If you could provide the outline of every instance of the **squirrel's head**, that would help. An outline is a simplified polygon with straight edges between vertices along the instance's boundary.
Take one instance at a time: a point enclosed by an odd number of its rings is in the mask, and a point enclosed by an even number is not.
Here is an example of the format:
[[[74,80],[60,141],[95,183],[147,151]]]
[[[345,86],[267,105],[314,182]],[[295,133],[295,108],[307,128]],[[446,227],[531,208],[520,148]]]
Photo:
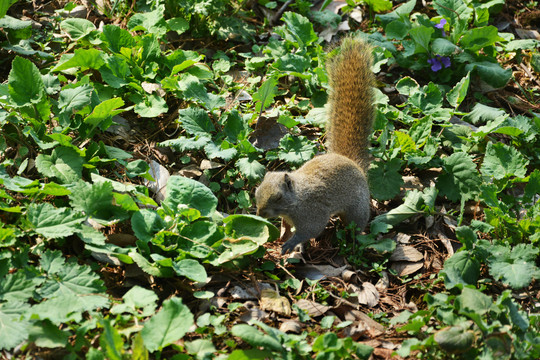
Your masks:
[[[265,176],[262,183],[256,190],[255,197],[257,208],[257,215],[268,218],[284,215],[289,207],[294,201],[294,183],[289,173],[285,172],[268,172]]]

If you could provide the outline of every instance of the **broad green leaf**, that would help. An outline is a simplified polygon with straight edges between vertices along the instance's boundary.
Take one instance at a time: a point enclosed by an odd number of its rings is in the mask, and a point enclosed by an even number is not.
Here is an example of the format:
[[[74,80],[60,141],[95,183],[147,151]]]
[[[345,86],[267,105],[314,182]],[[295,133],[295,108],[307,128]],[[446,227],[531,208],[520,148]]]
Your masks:
[[[158,277],[162,277],[166,278],[171,277],[175,274],[170,267],[163,267],[155,263],[151,262],[142,255],[136,251],[132,251],[127,254],[144,272],[150,275]]]
[[[230,161],[236,156],[237,152],[236,148],[232,147],[232,145],[226,141],[224,141],[219,145],[215,144],[214,142],[210,141],[203,147],[209,159],[220,158],[226,161]]]
[[[487,145],[484,160],[481,167],[481,170],[484,175],[491,176],[498,180],[514,176],[522,178],[525,177],[527,170],[527,166],[529,162],[516,148],[500,143],[495,143],[489,142]]]
[[[224,236],[222,227],[218,227],[216,223],[211,221],[200,220],[190,224],[190,226],[184,227],[180,233],[181,237],[178,243],[178,248],[195,258],[204,259],[208,257],[214,252],[213,248],[218,242],[222,240]]]
[[[447,327],[440,330],[435,333],[434,338],[435,340],[443,350],[451,354],[456,353],[460,353],[465,352],[471,348],[475,341],[476,337],[473,331],[466,329],[461,326],[450,326],[452,327]]]
[[[505,86],[508,82],[512,76],[512,69],[503,69],[499,63],[495,62],[485,61],[479,62],[473,62],[469,64],[464,69],[469,72],[475,70],[479,77],[488,84],[496,88],[501,88]]]
[[[402,162],[399,158],[395,158],[389,161],[381,161],[373,162],[368,172],[370,191],[374,198],[380,200],[388,200],[393,198],[398,195],[404,182],[400,173]]]
[[[144,30],[157,35],[159,37],[163,36],[167,31],[167,24],[163,13],[165,9],[160,5],[156,10],[148,12],[142,12],[134,14],[129,20],[127,25],[129,30],[133,31]]]
[[[416,43],[417,44],[416,48],[415,53],[425,53],[429,52],[430,46],[429,44],[431,39],[431,36],[434,32],[434,28],[422,26],[411,28],[413,29],[409,30],[409,34]]]
[[[1,1],[0,2],[0,18],[4,17],[6,15],[7,11],[11,5],[12,5],[19,0],[3,0]],[[1,349],[1,344],[0,347]]]
[[[464,287],[461,294],[457,298],[456,296],[456,300],[460,305],[460,312],[464,313],[468,312],[483,315],[487,313],[493,305],[493,301],[490,297],[475,289],[468,287]]]
[[[235,325],[231,328],[231,333],[235,336],[239,337],[251,345],[255,347],[259,347],[270,350],[280,352],[284,349],[281,343],[272,337],[268,335],[263,333],[256,327],[251,325],[243,324]]]
[[[65,263],[65,259],[62,254],[59,250],[50,251],[52,250],[47,250],[41,255],[40,265],[43,271],[47,272],[49,274],[56,274],[61,270]]]
[[[106,244],[106,239],[102,232],[99,231],[90,226],[82,225],[78,232],[77,230],[77,235],[86,245],[102,246]]]
[[[407,134],[398,130],[399,131],[394,131],[394,140],[393,147],[396,149],[400,149],[401,152],[404,153],[414,152],[416,149],[416,145],[414,141],[409,134]]]
[[[474,257],[470,251],[460,251],[445,261],[444,268],[441,272],[444,278],[445,285],[449,290],[459,284],[468,285],[475,285],[478,280],[480,273],[480,262]]]
[[[101,37],[102,40],[107,43],[110,50],[116,53],[120,53],[121,48],[125,48],[132,49],[135,45],[135,40],[131,34],[128,31],[117,26],[108,24],[103,27],[103,31]]]
[[[480,103],[476,103],[471,112],[465,116],[464,115],[464,120],[470,122],[474,124],[478,124],[482,122],[486,122],[488,123],[495,120],[506,117],[505,111],[495,108]]]
[[[134,212],[131,218],[131,225],[134,233],[137,238],[144,241],[149,241],[153,238],[155,234],[164,229],[166,225],[165,221],[159,216],[157,212],[147,209],[141,209],[140,211]]]
[[[175,17],[167,20],[167,24],[169,28],[173,31],[177,32],[177,34],[181,34],[185,32],[189,29],[189,22],[183,18],[179,17]]]
[[[6,302],[0,303],[0,349],[11,350],[20,344],[28,338],[30,326],[30,322],[26,320],[22,320],[23,316],[30,305],[17,301]]]
[[[540,269],[536,266],[535,261],[540,250],[532,244],[518,244],[511,249],[507,246],[493,246],[489,249],[492,256],[488,258],[490,273],[495,279],[499,279],[510,286],[515,289],[521,289],[529,285],[533,279],[540,277]]]
[[[393,11],[387,14],[380,14],[375,16],[385,25],[392,21],[397,20],[404,21],[408,21],[409,17],[409,14],[413,11],[416,4],[418,0],[410,0],[403,4],[402,4]]]
[[[173,263],[173,268],[177,275],[186,277],[191,280],[201,283],[205,283],[207,280],[207,274],[205,268],[197,260],[189,259],[184,259]]]
[[[399,93],[403,95],[410,96],[419,90],[419,84],[412,78],[408,76],[402,78],[398,81],[396,85],[396,89]]]
[[[386,12],[392,9],[392,2],[389,0],[367,0],[366,2],[369,6],[375,13]]]
[[[80,230],[80,225],[86,218],[84,215],[69,208],[56,208],[52,205],[48,203],[42,203],[38,204],[33,204],[28,207],[27,216],[35,231],[47,238],[62,238],[71,235]]]
[[[443,158],[443,166],[444,172],[439,178],[436,185],[441,195],[446,195],[449,200],[453,201],[457,201],[462,198],[467,199],[473,198],[478,193],[481,182],[481,178],[476,168],[476,165],[468,154],[461,152],[457,152],[446,158]]]
[[[265,167],[256,160],[253,160],[248,157],[243,157],[238,160],[235,165],[238,169],[242,175],[246,176],[250,181],[256,181],[261,179],[264,175],[265,171]]]
[[[297,166],[301,165],[311,159],[315,155],[316,149],[315,145],[311,142],[304,136],[293,136],[287,133],[280,141],[280,149],[278,153],[279,159],[291,164]]]
[[[75,49],[74,54],[71,58],[55,67],[52,71],[61,71],[69,69],[76,67],[80,67],[84,70],[89,69],[93,69],[98,70],[105,64],[103,52],[97,49],[92,48],[90,49]]]
[[[205,145],[211,141],[210,135],[205,136],[189,138],[182,136],[176,139],[168,140],[164,141],[159,144],[161,146],[168,146],[179,152],[184,152],[190,150],[199,150],[203,149]]]
[[[460,52],[460,48],[450,41],[444,38],[437,38],[432,42],[431,47],[431,49],[435,55],[436,54],[443,56],[447,56],[454,55]]]
[[[130,66],[127,61],[123,58],[119,56],[114,55],[108,57],[104,66],[100,67],[99,71],[104,81],[112,87],[117,89],[129,84],[132,73],[130,69]]]
[[[253,94],[253,101],[256,102],[255,110],[258,112],[262,112],[262,111],[273,103],[277,92],[277,79],[273,77],[264,82],[258,90],[258,91]]]
[[[113,204],[113,186],[111,182],[104,182],[91,184],[83,181],[79,181],[71,187],[73,193],[69,196],[70,200],[70,203],[75,210],[83,212],[87,216],[99,221],[107,222],[126,218],[127,216],[122,208]]]
[[[60,297],[70,294],[78,297],[83,305],[84,305],[88,299],[88,303],[93,303],[95,299],[91,298],[90,294],[96,294],[103,293],[105,289],[103,282],[96,273],[92,270],[90,266],[84,265],[80,265],[72,261],[68,261],[54,273],[47,273],[47,277],[41,287],[36,290],[40,296],[44,298]],[[100,299],[99,303],[108,304],[108,297],[95,296]]]
[[[460,44],[463,48],[473,52],[475,52],[485,47],[493,44],[497,41],[503,40],[498,34],[498,29],[494,26],[485,26],[487,27],[473,28],[466,32],[460,40]]]
[[[315,42],[318,38],[309,19],[297,13],[293,12],[284,12],[282,19],[284,22],[287,33],[291,34],[294,40],[298,45],[298,47],[302,48],[307,46]]]
[[[466,97],[469,86],[470,78],[470,73],[466,73],[468,74],[458,82],[447,94],[447,99],[450,105],[456,109],[458,108],[461,103]]]
[[[86,84],[81,86],[74,88],[63,89],[59,94],[58,103],[58,107],[61,109],[63,113],[67,113],[67,116],[71,116],[74,111],[79,110],[85,106],[89,105],[91,101],[91,96],[94,89],[90,85]]]
[[[212,122],[208,116],[207,112],[202,109],[194,107],[189,108],[180,110],[179,113],[179,121],[184,129],[190,134],[196,136],[203,136],[210,137],[212,132],[216,130]]]
[[[145,323],[141,332],[146,348],[151,352],[162,349],[182,338],[194,323],[194,318],[188,307],[182,303],[182,299],[174,297],[164,301],[162,309],[148,321]]]
[[[423,212],[424,198],[424,194],[418,190],[408,191],[403,201],[403,204],[391,210],[387,213],[379,215],[372,221],[371,226],[372,234],[377,226],[379,230],[388,229],[406,219]],[[390,227],[382,226],[380,224],[392,225]],[[429,188],[423,191],[429,191]]]
[[[443,96],[441,91],[437,85],[431,82],[426,86],[425,86],[419,91],[414,92],[410,97],[409,101],[413,105],[420,109],[425,115],[433,114],[437,112],[441,109],[443,102]]]
[[[26,106],[40,103],[45,95],[45,87],[40,73],[37,67],[29,60],[16,56],[12,63],[12,68],[8,77],[8,90],[11,104],[18,107]]]
[[[259,245],[261,245],[268,241],[276,239],[279,235],[278,229],[268,221],[260,217],[251,215],[241,215],[237,214],[226,217],[223,221],[225,224],[225,232],[229,235],[233,236],[237,238],[249,239],[255,242]]]
[[[0,300],[8,301],[25,301],[32,298],[33,294],[36,284],[31,277],[26,275],[23,271],[17,271],[17,272],[6,275],[0,283]]]
[[[410,29],[410,24],[406,23],[401,20],[394,20],[392,21],[386,25],[385,32],[387,37],[391,39],[399,40],[403,40],[408,33]]]
[[[149,95],[141,96],[139,94],[135,94],[132,96],[130,96],[130,100],[134,101],[136,104],[133,110],[142,117],[149,118],[153,118],[158,116],[168,111],[168,107],[166,102],[164,98],[154,93]]]
[[[59,327],[53,324],[50,321],[46,320],[41,322],[35,322],[32,326],[29,331],[29,340],[35,343],[37,346],[45,348],[65,348],[68,342],[69,337],[71,334],[67,331],[60,330]]]
[[[70,18],[63,20],[60,24],[60,28],[67,33],[72,40],[77,40],[87,35],[94,30],[97,30],[93,23],[88,20],[80,18]]]
[[[203,216],[210,216],[216,211],[217,203],[217,199],[210,189],[205,186],[201,183],[195,180],[179,176],[171,176],[168,181],[167,186],[166,197],[164,204],[175,212],[179,210],[179,206],[182,205],[199,210]]]
[[[228,360],[265,360],[273,357],[273,353],[269,350],[249,349],[245,350],[235,350],[228,356]]]
[[[128,313],[142,317],[153,315],[157,305],[158,297],[155,292],[138,286],[134,286],[122,297],[123,303],[114,305],[111,310],[112,314]]]
[[[109,319],[102,319],[100,322],[103,328],[103,332],[99,338],[99,343],[102,349],[105,351],[107,359],[112,360],[123,360],[123,348],[124,342],[122,338],[117,329],[113,327]]]
[[[120,98],[112,98],[102,102],[96,106],[90,114],[84,119],[84,123],[89,125],[95,128],[105,120],[110,118],[123,112],[125,110],[118,110],[118,108],[124,105],[124,101]]]

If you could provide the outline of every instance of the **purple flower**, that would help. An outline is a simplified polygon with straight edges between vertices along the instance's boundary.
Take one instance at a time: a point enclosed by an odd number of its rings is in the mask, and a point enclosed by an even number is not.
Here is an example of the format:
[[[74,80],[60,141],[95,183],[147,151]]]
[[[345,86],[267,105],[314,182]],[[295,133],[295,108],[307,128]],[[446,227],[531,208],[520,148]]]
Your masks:
[[[431,66],[431,70],[434,72],[441,70],[443,66],[446,68],[450,67],[451,63],[450,58],[445,56],[435,55],[435,57],[427,60],[428,62]]]
[[[442,30],[442,34],[445,38],[446,34],[444,30],[444,27],[447,22],[446,19],[442,18],[439,23],[434,25],[437,28]]]

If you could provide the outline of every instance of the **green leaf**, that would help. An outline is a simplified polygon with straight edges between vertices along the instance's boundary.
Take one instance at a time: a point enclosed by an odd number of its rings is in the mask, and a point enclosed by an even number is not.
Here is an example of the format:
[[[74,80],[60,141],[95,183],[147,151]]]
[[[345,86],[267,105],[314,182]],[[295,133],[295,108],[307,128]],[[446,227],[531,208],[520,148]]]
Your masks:
[[[167,24],[172,31],[176,31],[179,35],[185,32],[189,29],[189,22],[183,18],[179,17],[175,17],[167,20]]]
[[[210,141],[203,147],[209,159],[220,158],[226,161],[230,161],[236,156],[237,152],[236,148],[232,147],[232,145],[226,141],[224,141],[219,145],[215,144],[214,142]]]
[[[373,162],[368,172],[370,191],[374,198],[381,201],[392,199],[400,193],[401,187],[404,183],[401,174],[398,172],[401,170],[402,160],[395,158],[389,161],[381,161]]]
[[[270,350],[248,349],[246,350],[235,350],[229,355],[228,360],[263,360],[267,359],[272,358],[273,354]]]
[[[80,18],[70,18],[63,20],[60,24],[60,29],[67,33],[72,40],[77,40],[87,35],[96,29],[93,23],[88,20]]]
[[[29,60],[16,56],[12,63],[12,68],[8,77],[8,90],[11,104],[18,107],[27,106],[33,104],[39,104],[45,95],[45,87],[40,73],[37,67]]]
[[[449,56],[457,54],[460,52],[460,48],[450,41],[444,38],[435,38],[431,45],[431,49],[434,54],[437,54],[443,56]]]
[[[419,84],[412,78],[408,76],[402,78],[398,81],[396,85],[396,89],[399,93],[403,95],[410,96],[419,90]]]
[[[420,109],[423,113],[427,115],[432,114],[438,112],[441,108],[443,104],[443,96],[441,91],[437,85],[431,82],[426,86],[425,86],[419,91],[414,92],[410,97],[409,101],[413,105]]]
[[[480,262],[474,257],[470,251],[460,251],[445,261],[444,268],[441,272],[444,278],[445,285],[449,290],[459,284],[468,285],[475,285],[478,280],[480,273]]]
[[[251,325],[243,324],[235,325],[231,328],[231,333],[235,336],[239,337],[251,345],[255,347],[260,347],[264,349],[267,349],[281,353],[283,351],[283,347],[281,343],[272,337],[261,332],[255,327]]]
[[[60,330],[59,327],[53,324],[48,320],[40,322],[35,322],[30,329],[29,334],[29,341],[34,342],[37,346],[45,348],[56,348],[60,347],[63,348],[67,345],[69,337],[71,334],[67,331]]]
[[[181,299],[175,297],[164,301],[162,309],[148,321],[145,323],[141,333],[145,345],[150,352],[160,350],[182,338],[194,323],[194,318],[188,307],[183,304]]]
[[[55,67],[52,71],[61,71],[69,69],[76,67],[81,67],[82,70],[91,69],[99,70],[105,63],[104,58],[103,52],[97,49],[92,48],[90,49],[75,49],[74,54],[71,58]]]
[[[38,204],[33,204],[28,207],[27,214],[28,220],[33,226],[36,232],[48,238],[62,238],[71,235],[80,230],[80,225],[86,218],[84,215],[69,208],[56,208],[52,205],[48,203],[42,203]]]
[[[280,149],[278,153],[279,159],[291,164],[297,166],[301,165],[312,158],[315,154],[316,150],[316,146],[305,137],[303,136],[293,136],[290,134],[286,134],[280,141]]]
[[[84,160],[74,149],[67,147],[57,147],[52,151],[51,155],[39,154],[36,159],[36,165],[39,172],[46,176],[56,178],[63,184],[67,184],[75,182],[81,179]]]
[[[90,115],[87,116],[84,120],[85,123],[90,125],[95,126],[99,125],[103,120],[107,119],[119,114],[125,110],[116,110],[120,107],[124,105],[124,101],[120,98],[112,98],[102,102],[95,107]]]
[[[506,246],[495,246],[490,249],[491,254],[490,258],[488,258],[490,273],[495,279],[501,279],[506,284],[517,290],[528,286],[534,278],[540,277],[540,269],[536,266],[535,261],[540,251],[538,248],[531,244],[518,244],[511,249]]]
[[[10,301],[12,302],[8,302],[0,303],[0,349],[4,349],[9,350],[14,348],[27,339],[29,334],[30,322],[26,320],[21,320],[24,314],[29,307],[29,305],[21,302]]]
[[[89,84],[85,84],[74,88],[70,88],[64,89],[60,92],[58,100],[58,106],[62,111],[62,113],[66,113],[68,117],[72,115],[72,113],[90,104],[92,92],[95,90]]]
[[[197,260],[189,259],[185,259],[173,263],[173,268],[177,275],[186,277],[191,280],[201,283],[205,283],[207,280],[207,274],[205,268]]]
[[[443,168],[445,172],[439,177],[436,185],[441,195],[446,195],[449,200],[453,201],[457,201],[462,198],[467,199],[473,198],[478,193],[481,182],[481,178],[471,157],[467,154],[463,152],[457,152],[446,158],[443,158]]]
[[[265,171],[265,167],[256,160],[253,160],[248,157],[243,157],[238,160],[235,165],[238,169],[242,175],[246,176],[250,181],[257,181],[261,179],[264,175]]]
[[[107,359],[116,360],[122,360],[123,346],[124,342],[121,336],[117,330],[111,325],[111,321],[108,319],[102,319],[100,322],[103,328],[103,332],[99,339],[99,343],[102,349],[105,351]]]
[[[102,40],[108,44],[110,50],[116,53],[119,53],[122,48],[132,49],[135,45],[135,39],[128,31],[117,26],[108,24],[103,27],[103,31],[101,37]]]
[[[271,105],[274,101],[274,97],[276,96],[277,88],[277,79],[273,77],[264,82],[258,90],[258,91],[253,94],[253,99],[256,103],[255,110],[257,112],[262,112],[266,108]]]
[[[291,34],[293,38],[296,42],[300,48],[305,47],[315,42],[318,38],[313,28],[313,25],[309,19],[297,13],[293,12],[285,12],[281,20],[283,20],[285,24],[286,31]]]
[[[163,219],[154,211],[147,209],[140,209],[142,210],[133,213],[131,220],[131,225],[134,233],[137,238],[144,241],[149,241],[153,238],[155,234],[164,229],[166,225]]]
[[[486,314],[489,311],[493,304],[492,298],[475,289],[468,287],[464,287],[462,291],[461,295],[457,296],[456,300],[460,305],[460,312],[465,313],[467,312],[482,315]]]
[[[475,70],[479,77],[488,84],[496,88],[501,88],[505,86],[508,82],[512,76],[512,69],[503,69],[499,63],[495,62],[485,61],[479,62],[473,62],[465,66],[465,71],[469,71]]]
[[[406,219],[423,212],[424,198],[423,199],[424,194],[418,190],[408,191],[403,201],[403,204],[393,209],[387,213],[378,216],[371,222],[371,229],[372,233],[377,232],[382,232],[381,230],[387,230]],[[380,225],[385,224],[390,225],[390,227]],[[380,231],[373,231],[377,229]],[[429,189],[423,191],[429,191]]]
[[[0,18],[4,17],[6,15],[7,11],[11,5],[18,1],[16,0],[3,0],[1,1],[0,2]],[[0,347],[1,349],[1,344]]]
[[[116,304],[111,310],[111,314],[115,314],[128,313],[142,317],[149,316],[155,314],[156,304],[158,300],[158,297],[155,292],[138,286],[133,286],[122,298],[124,303],[120,304]]]
[[[386,25],[385,32],[387,37],[391,39],[399,40],[403,40],[408,33],[410,29],[410,25],[400,20],[396,20],[392,21]]]
[[[447,327],[440,330],[435,333],[434,339],[439,345],[443,350],[451,354],[458,353],[462,353],[467,351],[471,348],[475,341],[476,337],[473,331],[466,329],[461,326],[450,326],[452,327]]]
[[[217,199],[209,188],[208,188],[201,183],[195,180],[179,176],[171,176],[168,181],[167,185],[166,198],[163,203],[166,206],[174,211],[178,211],[180,205],[182,205],[199,210],[203,216],[210,216],[216,211],[217,205]]]
[[[390,13],[386,14],[380,14],[375,16],[385,25],[393,21],[408,21],[409,17],[409,14],[413,11],[416,4],[418,0],[410,0],[403,4],[402,4]]]
[[[529,162],[516,148],[500,143],[496,143],[488,142],[486,150],[484,160],[481,167],[481,170],[484,175],[491,176],[498,180],[514,176],[522,178],[525,177],[527,170],[527,166]]]
[[[17,272],[5,275],[2,282],[0,284],[0,299],[8,302],[13,301],[26,301],[32,297],[36,284],[33,280],[22,271],[17,271]]]
[[[473,28],[471,29],[464,34],[460,40],[460,43],[463,48],[473,52],[475,52],[485,47],[493,44],[497,41],[503,40],[498,34],[498,29],[494,26],[485,26],[487,27]]]
[[[203,136],[210,137],[212,132],[216,130],[212,122],[208,116],[207,112],[202,109],[194,107],[189,108],[180,110],[178,122],[179,121],[184,129],[190,134],[196,136]]]
[[[430,46],[431,36],[435,29],[431,27],[419,26],[413,28],[409,30],[409,34],[416,43],[417,44],[416,48],[415,53],[425,53],[429,52]]]
[[[447,94],[447,99],[450,105],[456,109],[458,108],[461,103],[466,97],[470,81],[470,73],[466,73],[468,74],[460,80]]]
[[[159,37],[163,36],[167,31],[167,24],[165,20],[164,13],[164,8],[160,5],[156,10],[148,12],[144,12],[134,14],[129,20],[127,25],[129,30],[134,31],[142,30],[147,31],[156,35]]]
[[[392,9],[392,2],[389,0],[367,0],[366,2],[373,11],[377,13],[384,12],[386,12]]]

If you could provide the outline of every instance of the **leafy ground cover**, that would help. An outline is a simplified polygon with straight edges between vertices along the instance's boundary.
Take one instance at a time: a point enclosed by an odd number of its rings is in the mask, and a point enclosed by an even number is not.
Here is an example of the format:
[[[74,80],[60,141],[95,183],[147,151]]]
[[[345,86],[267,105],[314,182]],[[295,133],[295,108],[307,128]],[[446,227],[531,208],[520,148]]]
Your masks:
[[[302,359],[471,358],[540,359],[539,279],[540,207],[540,64],[537,2],[437,0],[425,7],[415,1],[395,3],[385,0],[316,3],[305,1],[120,1],[83,3],[58,1],[45,3],[0,1],[1,72],[0,107],[0,349],[3,358],[174,359]],[[374,44],[376,122],[372,138],[373,163],[370,171],[373,217],[363,236],[333,221],[304,255],[280,257],[277,224],[254,215],[253,191],[267,169],[293,169],[323,150],[327,80],[324,63],[335,41],[346,34],[362,37]]]

